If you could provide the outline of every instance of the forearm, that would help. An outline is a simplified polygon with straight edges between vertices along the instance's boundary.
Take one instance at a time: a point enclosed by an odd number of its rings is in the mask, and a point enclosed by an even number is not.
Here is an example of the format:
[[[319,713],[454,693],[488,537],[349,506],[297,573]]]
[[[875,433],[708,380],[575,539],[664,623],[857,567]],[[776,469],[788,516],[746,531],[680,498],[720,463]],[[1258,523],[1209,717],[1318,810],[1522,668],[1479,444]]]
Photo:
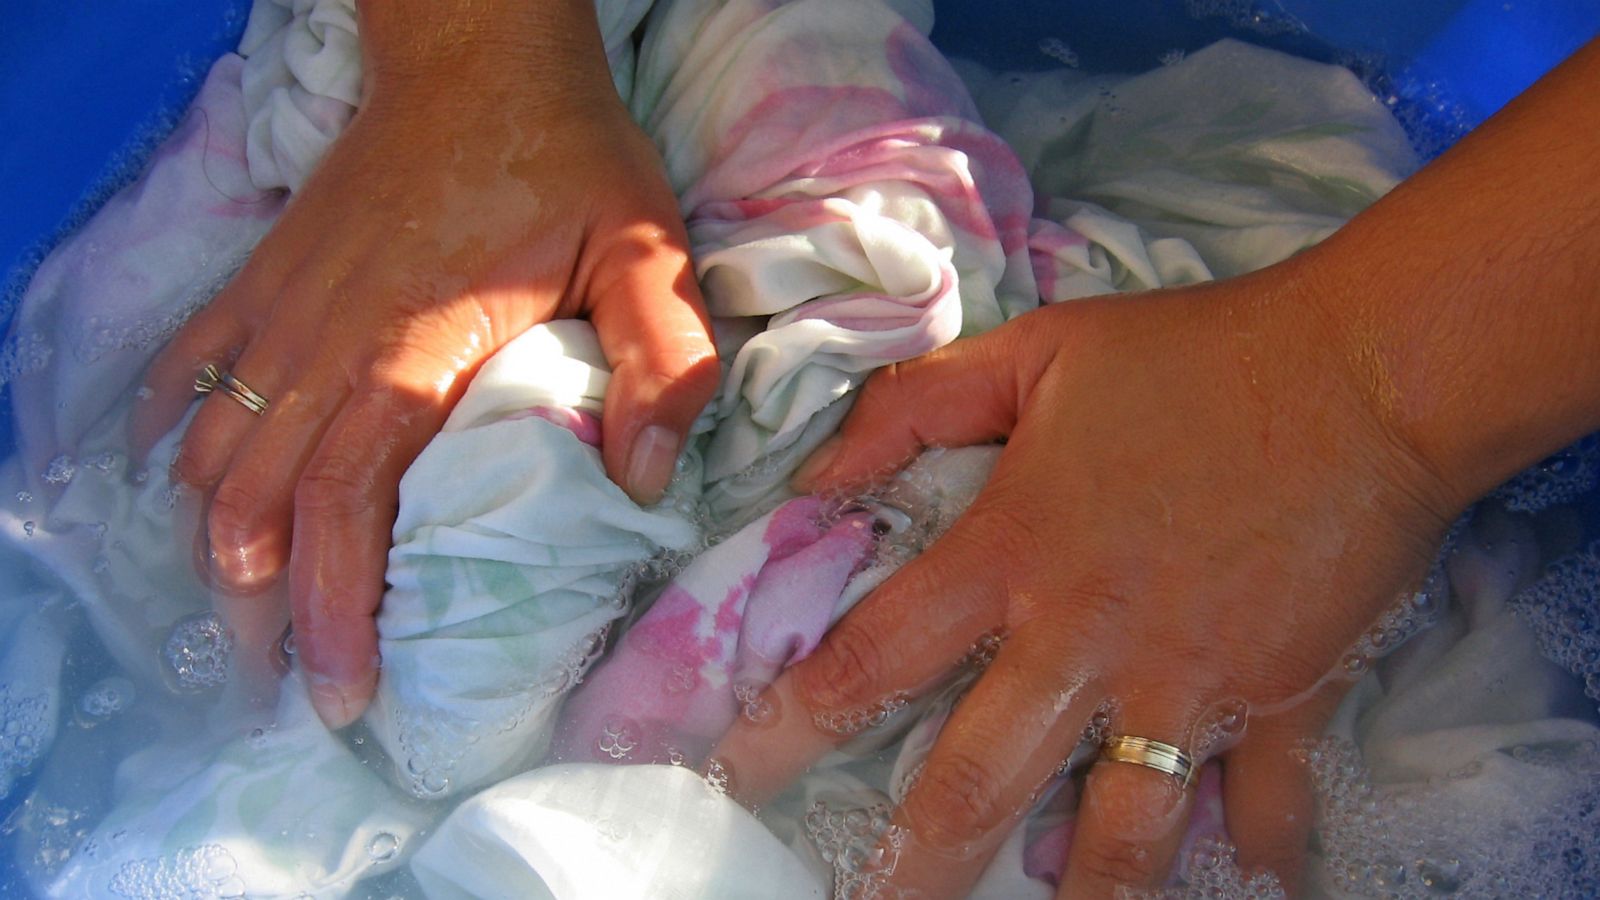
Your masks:
[[[1305,257],[1331,328],[1379,415],[1446,483],[1456,501],[1464,504],[1536,460],[1600,426],[1600,93],[1600,43],[1591,43],[1512,104]]]

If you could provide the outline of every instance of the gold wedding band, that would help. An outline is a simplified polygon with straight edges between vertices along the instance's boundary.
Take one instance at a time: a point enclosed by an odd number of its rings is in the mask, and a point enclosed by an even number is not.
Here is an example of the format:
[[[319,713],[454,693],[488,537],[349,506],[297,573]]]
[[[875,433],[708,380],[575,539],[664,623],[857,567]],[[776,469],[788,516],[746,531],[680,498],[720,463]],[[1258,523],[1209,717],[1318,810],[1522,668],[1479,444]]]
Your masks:
[[[1102,746],[1100,758],[1108,761],[1130,763],[1158,770],[1177,778],[1184,788],[1189,785],[1196,769],[1195,762],[1189,754],[1175,746],[1146,738],[1129,735],[1119,735],[1107,738]]]
[[[265,412],[269,401],[230,373],[221,371],[214,364],[207,364],[195,379],[193,387],[197,393],[206,394],[219,390],[259,417]]]

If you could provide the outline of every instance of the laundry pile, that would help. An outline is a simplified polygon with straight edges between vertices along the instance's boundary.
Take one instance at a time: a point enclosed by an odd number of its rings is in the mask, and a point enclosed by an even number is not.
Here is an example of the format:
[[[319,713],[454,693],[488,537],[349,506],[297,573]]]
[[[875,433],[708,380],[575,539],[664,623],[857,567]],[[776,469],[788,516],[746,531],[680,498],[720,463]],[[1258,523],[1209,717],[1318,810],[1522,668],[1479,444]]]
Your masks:
[[[17,870],[45,897],[344,896],[356,890],[450,897],[818,897],[860,889],[893,863],[869,851],[962,685],[890,709],[756,818],[696,771],[735,717],[771,715],[759,693],[864,595],[944,530],[979,491],[998,450],[932,451],[865,502],[793,496],[785,483],[806,454],[832,433],[871,371],[994,327],[1045,302],[1206,281],[1270,265],[1322,239],[1416,165],[1402,130],[1349,72],[1229,41],[1137,77],[991,72],[946,62],[928,42],[932,7],[917,0],[597,0],[615,85],[662,154],[685,219],[724,365],[723,388],[697,425],[664,501],[641,509],[604,476],[597,443],[609,368],[590,325],[572,320],[534,327],[492,357],[403,481],[379,629],[383,665],[375,703],[357,726],[331,734],[312,711],[291,649],[286,677],[242,653],[194,570],[194,502],[166,474],[186,421],[138,468],[123,437],[143,368],[170,334],[228,280],[352,116],[360,97],[360,51],[352,0],[257,0],[240,49],[215,63],[189,114],[133,183],[44,261],[23,298],[7,345],[24,372],[12,384],[19,452],[0,467],[0,563],[10,586],[0,601],[0,805]],[[1363,750],[1376,780],[1420,779],[1476,762],[1481,770],[1434,786],[1449,803],[1583,786],[1573,769],[1508,756],[1514,746],[1595,741],[1594,707],[1516,617],[1510,583],[1470,548],[1448,575],[1464,602],[1430,610],[1440,624],[1359,687],[1333,730]],[[981,897],[1052,897],[1070,839],[1071,783],[1063,780],[1010,837],[976,890]],[[1207,769],[1190,840],[1224,836],[1216,768]],[[1483,698],[1458,715],[1439,696]],[[1485,653],[1505,661],[1506,678],[1489,677]]]

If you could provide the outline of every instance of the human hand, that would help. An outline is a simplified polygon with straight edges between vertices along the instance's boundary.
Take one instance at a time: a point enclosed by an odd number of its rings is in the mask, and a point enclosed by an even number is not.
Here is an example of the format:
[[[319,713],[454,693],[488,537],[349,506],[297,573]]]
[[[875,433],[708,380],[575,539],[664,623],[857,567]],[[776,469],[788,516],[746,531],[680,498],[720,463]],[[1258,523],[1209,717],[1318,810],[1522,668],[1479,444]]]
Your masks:
[[[1109,713],[1108,734],[1143,736],[1183,748],[1198,761],[1222,756],[1228,828],[1243,867],[1267,866],[1293,886],[1311,820],[1309,788],[1290,751],[1318,732],[1344,688],[1341,660],[1366,629],[1420,577],[1455,509],[1463,502],[1378,415],[1354,365],[1311,298],[1309,253],[1276,268],[1223,284],[1137,296],[1083,300],[1039,310],[986,335],[878,373],[868,382],[837,439],[820,449],[797,478],[801,488],[851,495],[926,447],[1007,441],[995,471],[973,506],[943,537],[844,617],[813,655],[786,671],[764,696],[777,712],[763,724],[740,720],[713,753],[745,802],[762,803],[848,735],[826,726],[922,693],[944,680],[984,634],[1004,634],[1001,649],[950,717],[894,820],[906,836],[887,886],[931,897],[962,896],[1040,789],[1078,747],[1097,712]],[[1075,897],[1109,895],[1119,886],[1159,886],[1174,859],[1192,798],[1175,778],[1149,767],[1100,761],[1088,775],[1063,888]]]
[[[375,688],[377,644],[375,624],[401,475],[442,424],[481,362],[526,328],[554,317],[586,316],[594,323],[614,371],[604,417],[603,456],[607,471],[639,502],[654,502],[666,485],[687,430],[715,389],[719,374],[679,212],[653,145],[629,118],[611,83],[588,5],[587,41],[568,36],[541,47],[536,29],[504,27],[512,41],[478,41],[443,32],[448,48],[425,46],[433,32],[416,28],[414,41],[368,39],[385,34],[387,6],[362,9],[368,87],[361,110],[235,280],[186,325],[146,374],[152,397],[137,412],[132,430],[135,449],[146,450],[182,417],[202,366],[216,364],[271,401],[260,417],[218,392],[203,402],[184,439],[174,475],[206,495],[207,568],[214,586],[225,595],[256,594],[278,585],[285,569],[296,643],[320,715],[335,728],[358,717]],[[275,642],[287,615],[268,634],[257,609],[256,643]]]

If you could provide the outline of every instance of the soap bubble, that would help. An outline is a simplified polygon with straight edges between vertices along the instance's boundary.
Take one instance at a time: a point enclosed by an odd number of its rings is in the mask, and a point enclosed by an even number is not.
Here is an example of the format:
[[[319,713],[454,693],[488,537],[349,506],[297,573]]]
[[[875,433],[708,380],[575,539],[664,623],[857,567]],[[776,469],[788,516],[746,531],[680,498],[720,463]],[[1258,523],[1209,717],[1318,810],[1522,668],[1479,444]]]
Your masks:
[[[61,454],[50,460],[43,475],[44,481],[56,485],[65,485],[70,483],[76,475],[77,468],[71,457],[65,454]]]
[[[111,676],[98,681],[87,689],[79,699],[79,709],[82,714],[92,720],[101,720],[111,717],[124,710],[132,701],[135,691],[133,683],[125,677]]]
[[[369,859],[376,863],[386,862],[394,858],[399,850],[400,842],[397,836],[388,832],[379,832],[370,839],[366,848]]]
[[[818,799],[808,810],[804,822],[807,835],[823,860],[833,867],[835,879],[833,896],[837,898],[863,898],[879,896],[883,883],[895,870],[905,838],[903,830],[892,824],[890,807],[886,804],[832,807]]]
[[[118,896],[148,900],[160,898],[183,898],[187,900],[229,900],[246,897],[246,888],[238,872],[238,862],[225,847],[213,843],[182,849],[170,855],[130,861],[122,865],[112,878],[109,886],[112,893]]]
[[[163,647],[163,656],[180,690],[195,691],[218,686],[227,681],[233,638],[216,614],[210,612],[181,620],[175,624]]]
[[[896,692],[870,705],[841,712],[816,713],[814,720],[818,728],[843,736],[852,736],[868,729],[884,725],[899,711],[908,705],[910,696],[902,692]]]
[[[7,683],[0,683],[0,797],[6,796],[17,778],[28,770],[45,751],[49,728],[50,703],[46,695],[24,692]]]

